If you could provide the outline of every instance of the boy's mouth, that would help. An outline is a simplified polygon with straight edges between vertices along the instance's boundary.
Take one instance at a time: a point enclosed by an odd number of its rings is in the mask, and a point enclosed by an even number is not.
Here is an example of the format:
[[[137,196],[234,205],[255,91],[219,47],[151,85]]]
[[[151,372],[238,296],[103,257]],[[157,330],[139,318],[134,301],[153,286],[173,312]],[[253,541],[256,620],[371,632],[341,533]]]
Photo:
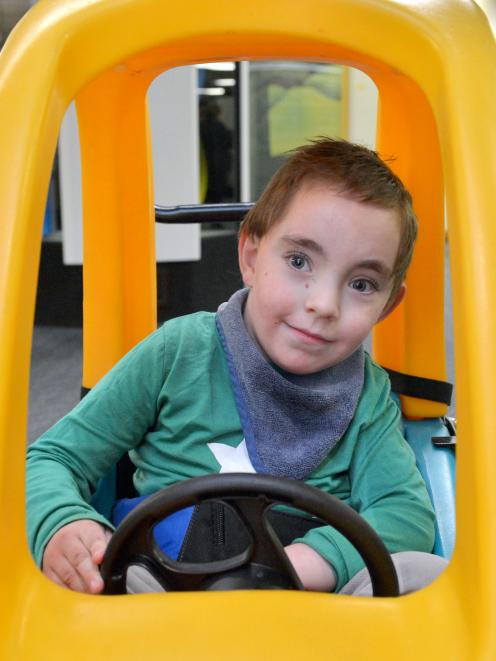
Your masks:
[[[299,337],[304,340],[308,342],[314,343],[327,344],[332,341],[320,335],[313,333],[309,331],[292,326],[288,324],[288,327]]]

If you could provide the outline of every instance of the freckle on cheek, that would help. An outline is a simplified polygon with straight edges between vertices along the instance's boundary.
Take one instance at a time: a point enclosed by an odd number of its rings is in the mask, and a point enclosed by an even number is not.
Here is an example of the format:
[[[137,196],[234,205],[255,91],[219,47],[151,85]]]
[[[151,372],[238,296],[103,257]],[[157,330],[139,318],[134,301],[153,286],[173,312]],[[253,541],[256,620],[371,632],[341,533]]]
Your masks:
[[[309,288],[309,284],[307,282],[305,285],[306,290],[307,289]]]

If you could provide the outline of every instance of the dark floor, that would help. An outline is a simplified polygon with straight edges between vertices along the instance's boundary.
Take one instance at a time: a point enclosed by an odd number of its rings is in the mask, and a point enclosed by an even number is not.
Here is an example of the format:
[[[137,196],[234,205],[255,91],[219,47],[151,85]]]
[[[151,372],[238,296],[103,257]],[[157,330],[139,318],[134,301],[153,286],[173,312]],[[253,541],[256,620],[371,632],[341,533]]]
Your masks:
[[[34,330],[31,365],[31,374],[29,402],[28,437],[31,442],[75,405],[79,401],[81,384],[82,360],[82,332],[80,328],[74,328],[43,326],[36,326]]]

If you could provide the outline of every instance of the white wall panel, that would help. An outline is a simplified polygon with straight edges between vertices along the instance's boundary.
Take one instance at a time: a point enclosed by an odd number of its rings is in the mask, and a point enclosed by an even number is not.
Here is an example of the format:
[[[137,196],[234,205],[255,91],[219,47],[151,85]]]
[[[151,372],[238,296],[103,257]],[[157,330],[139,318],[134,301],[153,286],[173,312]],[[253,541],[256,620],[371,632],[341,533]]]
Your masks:
[[[164,73],[154,81],[149,91],[149,106],[152,136],[155,202],[163,206],[195,203],[199,201],[199,160],[198,115],[196,93],[196,71],[194,67],[181,67]],[[59,163],[60,195],[64,264],[82,264],[82,215],[80,154],[76,113],[72,104],[66,114],[61,129],[59,144]],[[157,261],[177,261],[198,260],[201,255],[201,241],[199,225],[157,225]]]

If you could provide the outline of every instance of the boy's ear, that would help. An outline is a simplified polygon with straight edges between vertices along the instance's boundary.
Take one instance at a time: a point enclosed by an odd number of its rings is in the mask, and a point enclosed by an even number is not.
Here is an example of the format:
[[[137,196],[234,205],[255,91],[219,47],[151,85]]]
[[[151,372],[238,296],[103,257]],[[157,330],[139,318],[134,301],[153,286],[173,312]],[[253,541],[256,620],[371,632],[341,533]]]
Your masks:
[[[238,245],[238,254],[239,266],[245,286],[250,287],[253,282],[255,271],[255,267],[260,239],[258,237],[242,233],[239,238]]]
[[[402,284],[396,293],[393,299],[392,299],[387,303],[378,320],[381,321],[387,317],[402,301],[406,293],[406,284],[402,282]]]

